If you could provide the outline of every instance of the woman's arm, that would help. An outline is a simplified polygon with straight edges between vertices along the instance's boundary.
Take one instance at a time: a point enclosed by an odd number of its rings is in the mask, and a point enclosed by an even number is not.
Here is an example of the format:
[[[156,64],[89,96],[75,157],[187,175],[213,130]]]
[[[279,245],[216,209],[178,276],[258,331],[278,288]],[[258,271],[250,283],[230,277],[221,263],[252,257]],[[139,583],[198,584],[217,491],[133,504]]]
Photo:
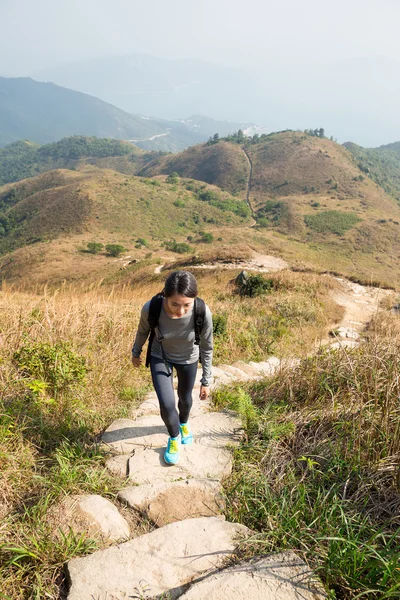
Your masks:
[[[149,304],[150,301],[144,305],[142,309],[137,331],[132,349],[132,361],[135,367],[140,365],[140,357],[142,350],[142,348],[146,341],[148,337],[150,331],[150,327],[148,322]]]
[[[200,338],[200,349],[202,364],[202,374],[201,385],[207,388],[212,384],[212,368],[213,346],[213,324],[211,311],[206,304],[206,309],[204,323]]]

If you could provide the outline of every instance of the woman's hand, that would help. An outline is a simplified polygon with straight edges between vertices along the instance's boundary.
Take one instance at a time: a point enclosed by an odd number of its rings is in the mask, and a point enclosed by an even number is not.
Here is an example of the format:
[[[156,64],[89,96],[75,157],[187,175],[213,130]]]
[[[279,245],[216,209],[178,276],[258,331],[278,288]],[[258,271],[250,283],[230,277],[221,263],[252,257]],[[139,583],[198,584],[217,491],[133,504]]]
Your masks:
[[[207,400],[210,394],[210,388],[205,386],[201,385],[200,390],[200,395],[199,393],[200,400]]]
[[[135,368],[136,368],[140,367],[142,363],[142,359],[139,357],[132,357],[132,363]]]

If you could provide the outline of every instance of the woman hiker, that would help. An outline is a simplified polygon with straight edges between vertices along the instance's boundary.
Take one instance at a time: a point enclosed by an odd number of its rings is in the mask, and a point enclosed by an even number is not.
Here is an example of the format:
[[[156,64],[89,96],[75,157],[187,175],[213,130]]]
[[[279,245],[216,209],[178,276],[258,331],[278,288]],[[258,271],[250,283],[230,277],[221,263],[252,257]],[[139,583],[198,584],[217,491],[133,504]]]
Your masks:
[[[194,276],[186,271],[174,271],[167,277],[163,292],[155,296],[143,306],[137,332],[132,350],[132,364],[138,368],[142,362],[140,357],[143,346],[150,332],[146,366],[150,366],[153,383],[160,405],[160,413],[170,435],[164,455],[164,459],[167,464],[176,464],[179,459],[180,444],[191,444],[193,437],[188,421],[192,403],[192,395],[199,359],[201,355],[202,373],[200,399],[205,400],[209,397],[212,375],[213,329],[211,310],[198,296],[197,282]],[[178,411],[176,407],[173,385],[173,372],[175,368],[178,381]]]

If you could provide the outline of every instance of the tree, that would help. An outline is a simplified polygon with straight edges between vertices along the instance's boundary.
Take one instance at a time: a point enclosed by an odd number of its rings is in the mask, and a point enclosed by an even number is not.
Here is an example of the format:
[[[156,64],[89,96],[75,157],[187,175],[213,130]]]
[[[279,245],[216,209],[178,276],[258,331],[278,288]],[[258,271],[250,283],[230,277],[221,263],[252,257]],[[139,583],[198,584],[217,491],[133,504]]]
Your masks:
[[[107,252],[110,256],[116,257],[120,255],[121,253],[125,251],[125,247],[119,244],[107,244],[105,248]]]

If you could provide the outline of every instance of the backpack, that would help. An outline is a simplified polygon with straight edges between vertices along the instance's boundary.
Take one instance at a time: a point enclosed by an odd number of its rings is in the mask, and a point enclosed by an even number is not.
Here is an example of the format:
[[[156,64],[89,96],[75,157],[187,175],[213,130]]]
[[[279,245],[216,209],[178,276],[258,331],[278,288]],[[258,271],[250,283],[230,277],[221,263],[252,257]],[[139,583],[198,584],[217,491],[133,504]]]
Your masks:
[[[164,297],[163,291],[151,298],[148,317],[148,322],[150,326],[150,334],[147,351],[146,360],[146,367],[149,367],[152,342],[155,336],[155,330],[158,324]],[[194,301],[194,321],[195,341],[195,345],[200,345],[200,336],[204,325],[205,315],[205,301],[198,297],[197,296]],[[161,347],[164,355],[164,351],[161,343]]]

